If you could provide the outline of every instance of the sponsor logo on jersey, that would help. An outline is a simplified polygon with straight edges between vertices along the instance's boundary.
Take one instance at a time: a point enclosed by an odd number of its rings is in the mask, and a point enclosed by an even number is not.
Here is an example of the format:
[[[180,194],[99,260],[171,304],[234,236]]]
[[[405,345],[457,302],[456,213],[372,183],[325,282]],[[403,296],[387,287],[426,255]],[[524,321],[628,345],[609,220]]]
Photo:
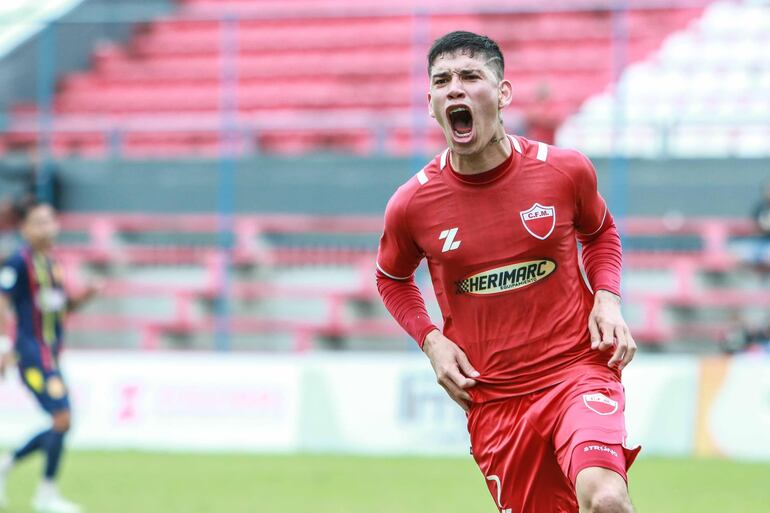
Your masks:
[[[43,374],[39,369],[34,367],[29,367],[24,372],[24,380],[34,392],[38,393],[38,394],[43,392],[45,381]]]
[[[544,240],[550,236],[555,226],[555,218],[556,216],[555,207],[551,206],[544,206],[536,203],[529,209],[524,211],[520,211],[520,217],[525,228],[531,235],[540,240]]]
[[[610,415],[616,412],[618,408],[618,402],[608,397],[601,393],[596,393],[592,394],[583,394],[583,401],[586,407],[600,415]]]
[[[52,288],[41,288],[37,297],[37,305],[41,311],[50,313],[63,311],[65,309],[67,301],[66,295],[62,289]]]
[[[556,263],[547,259],[537,260],[514,263],[476,273],[456,282],[456,293],[461,294],[466,294],[482,296],[501,293],[523,288],[547,277],[556,270]]]

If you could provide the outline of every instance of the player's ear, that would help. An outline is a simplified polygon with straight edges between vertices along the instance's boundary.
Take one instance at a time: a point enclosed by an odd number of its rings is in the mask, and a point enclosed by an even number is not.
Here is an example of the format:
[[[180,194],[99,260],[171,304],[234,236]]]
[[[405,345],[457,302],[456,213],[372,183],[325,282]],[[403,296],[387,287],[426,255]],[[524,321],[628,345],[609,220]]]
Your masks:
[[[435,116],[432,109],[432,102],[431,104],[432,97],[430,92],[428,92],[427,95],[428,103],[428,107],[429,115],[430,117],[435,119]]]
[[[498,108],[502,110],[508,106],[512,101],[512,85],[510,81],[503,79],[500,83],[498,87]]]

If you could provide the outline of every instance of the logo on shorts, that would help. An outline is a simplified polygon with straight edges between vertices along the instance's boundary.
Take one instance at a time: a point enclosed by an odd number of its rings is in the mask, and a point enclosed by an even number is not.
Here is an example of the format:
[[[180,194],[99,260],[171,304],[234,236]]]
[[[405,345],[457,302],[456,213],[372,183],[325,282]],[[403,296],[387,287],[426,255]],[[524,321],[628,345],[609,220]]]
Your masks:
[[[589,445],[584,447],[583,451],[586,453],[593,451],[597,451],[606,453],[610,454],[614,457],[618,457],[618,452],[613,449],[604,445]]]
[[[592,394],[583,394],[583,401],[585,406],[594,412],[600,415],[610,415],[615,413],[618,408],[618,402],[609,398],[601,393],[596,393]]]
[[[551,206],[544,206],[536,203],[529,209],[524,211],[520,211],[521,220],[526,230],[537,239],[544,240],[552,233],[555,226],[555,207]]]

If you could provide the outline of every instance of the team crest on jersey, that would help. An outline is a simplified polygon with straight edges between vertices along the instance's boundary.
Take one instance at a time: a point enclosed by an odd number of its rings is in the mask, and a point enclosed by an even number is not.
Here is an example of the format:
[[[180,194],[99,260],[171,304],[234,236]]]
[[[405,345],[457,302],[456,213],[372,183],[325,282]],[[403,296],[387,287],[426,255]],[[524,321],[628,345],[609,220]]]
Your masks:
[[[592,394],[583,394],[583,401],[586,407],[598,414],[603,416],[610,415],[616,412],[618,408],[618,402],[609,398],[601,393],[596,393]]]
[[[541,240],[545,240],[552,233],[555,226],[555,207],[551,206],[545,206],[535,203],[530,209],[520,212],[522,222],[527,231],[533,236]]]
[[[556,270],[556,263],[547,259],[514,263],[472,274],[456,283],[456,293],[461,294],[467,294],[477,296],[484,296],[506,292],[523,288],[547,277]]]

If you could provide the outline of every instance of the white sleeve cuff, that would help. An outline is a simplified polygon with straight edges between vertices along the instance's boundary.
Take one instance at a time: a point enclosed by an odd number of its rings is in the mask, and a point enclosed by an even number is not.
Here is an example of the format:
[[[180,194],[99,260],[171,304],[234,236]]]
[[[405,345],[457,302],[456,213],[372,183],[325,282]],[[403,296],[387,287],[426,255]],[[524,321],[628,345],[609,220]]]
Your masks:
[[[380,263],[376,263],[376,266],[379,271],[389,278],[396,280],[405,281],[403,280],[408,280],[413,275],[411,275],[404,277],[399,277],[391,274],[385,271],[379,264]]]

